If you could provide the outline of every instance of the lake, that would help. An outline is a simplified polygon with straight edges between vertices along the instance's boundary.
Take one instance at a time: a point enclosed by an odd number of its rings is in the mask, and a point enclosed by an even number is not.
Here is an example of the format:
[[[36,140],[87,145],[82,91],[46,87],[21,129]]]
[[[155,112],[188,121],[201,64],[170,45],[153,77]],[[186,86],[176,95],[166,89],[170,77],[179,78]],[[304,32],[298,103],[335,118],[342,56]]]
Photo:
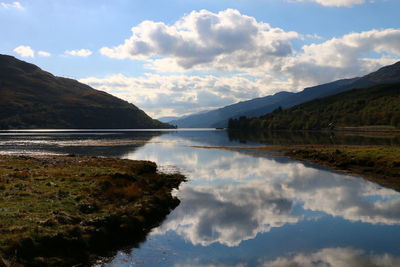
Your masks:
[[[116,130],[98,131],[27,131],[0,132],[0,152],[8,154],[68,154],[117,157],[138,160],[150,160],[156,162],[161,170],[167,172],[181,171],[189,179],[175,193],[182,202],[166,219],[161,225],[153,230],[146,240],[135,248],[128,248],[119,252],[107,262],[99,263],[100,266],[318,266],[400,266],[400,193],[379,186],[361,178],[337,173],[322,167],[297,161],[268,152],[253,154],[242,151],[202,148],[202,146],[219,146],[223,145],[260,146],[259,139],[268,144],[299,143],[322,143],[397,144],[398,140],[388,137],[384,138],[322,135],[305,136],[301,134],[277,134],[261,138],[230,134],[224,131],[202,129],[194,131],[121,131]]]

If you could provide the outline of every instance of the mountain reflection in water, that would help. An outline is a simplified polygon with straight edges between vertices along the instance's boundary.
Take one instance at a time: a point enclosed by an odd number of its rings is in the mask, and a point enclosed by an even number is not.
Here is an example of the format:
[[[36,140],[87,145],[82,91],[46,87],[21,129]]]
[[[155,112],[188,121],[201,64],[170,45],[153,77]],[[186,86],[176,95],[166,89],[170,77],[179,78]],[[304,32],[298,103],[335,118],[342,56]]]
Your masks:
[[[0,144],[3,152],[10,153],[21,151],[32,153],[72,153],[83,155],[111,156],[155,161],[162,170],[178,169],[188,177],[189,181],[183,184],[177,193],[181,203],[168,217],[164,223],[155,229],[139,247],[122,252],[104,266],[335,266],[400,266],[400,249],[398,245],[400,238],[400,194],[359,178],[341,174],[310,164],[301,163],[282,156],[256,156],[229,150],[197,148],[192,146],[223,145],[237,145],[241,140],[233,138],[223,131],[126,133],[116,131],[115,133],[84,135],[0,136]],[[251,145],[257,145],[256,140],[250,140]],[[311,140],[322,140],[321,136]],[[294,140],[292,135],[288,143]],[[301,136],[295,139],[298,143]]]

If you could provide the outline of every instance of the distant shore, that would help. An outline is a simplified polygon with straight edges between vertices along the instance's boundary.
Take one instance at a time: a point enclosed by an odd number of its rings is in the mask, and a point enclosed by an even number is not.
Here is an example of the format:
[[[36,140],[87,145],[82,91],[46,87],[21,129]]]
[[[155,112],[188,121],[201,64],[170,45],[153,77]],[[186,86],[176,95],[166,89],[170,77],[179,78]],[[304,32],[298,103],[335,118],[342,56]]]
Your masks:
[[[144,240],[147,233],[161,222],[169,212],[179,204],[179,200],[171,194],[172,189],[177,187],[186,178],[179,174],[165,174],[157,172],[156,163],[145,161],[136,161],[108,158],[64,156],[12,156],[0,155],[0,266],[86,266],[95,261],[100,256],[111,256],[115,250],[127,246],[133,246]]]
[[[392,189],[400,191],[400,146],[362,146],[340,145],[283,145],[255,147],[239,146],[202,146],[198,148],[208,148],[227,149],[240,151],[244,151],[249,153],[264,152],[269,152],[287,156],[296,160],[310,162],[331,168],[337,171],[349,174],[362,176],[366,179]]]
[[[361,127],[337,127],[332,131],[342,132],[365,133],[400,133],[400,129],[392,126],[365,126]]]

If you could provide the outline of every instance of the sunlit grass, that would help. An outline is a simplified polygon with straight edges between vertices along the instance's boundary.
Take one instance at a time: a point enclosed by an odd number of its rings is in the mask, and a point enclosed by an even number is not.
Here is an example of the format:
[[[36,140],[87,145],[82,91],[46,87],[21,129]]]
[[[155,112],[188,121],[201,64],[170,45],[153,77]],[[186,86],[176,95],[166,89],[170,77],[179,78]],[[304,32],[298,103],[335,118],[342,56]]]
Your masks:
[[[69,233],[78,227],[82,233],[89,229],[88,222],[97,221],[120,214],[130,214],[134,215],[140,211],[137,207],[145,207],[144,203],[149,203],[163,199],[167,201],[171,199],[170,192],[172,188],[177,187],[184,177],[178,174],[166,175],[158,173],[155,163],[144,161],[135,161],[107,158],[61,157],[26,157],[0,156],[0,253],[5,257],[10,257],[9,253],[25,239],[38,240],[44,236],[52,236]],[[156,209],[157,207],[149,205],[148,209]]]

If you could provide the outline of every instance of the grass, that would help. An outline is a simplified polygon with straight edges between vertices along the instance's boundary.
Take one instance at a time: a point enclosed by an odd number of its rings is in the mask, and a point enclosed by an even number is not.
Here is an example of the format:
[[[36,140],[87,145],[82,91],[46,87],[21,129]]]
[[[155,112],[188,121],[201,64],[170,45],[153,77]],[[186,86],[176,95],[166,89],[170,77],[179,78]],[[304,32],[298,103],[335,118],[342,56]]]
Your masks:
[[[298,147],[294,149],[286,151],[286,154],[291,157],[297,159],[310,161],[322,165],[328,166],[341,171],[360,175],[372,181],[394,189],[400,192],[400,147],[396,146],[307,146],[302,147]]]
[[[143,238],[146,231],[159,222],[180,202],[171,195],[171,190],[178,187],[184,176],[177,174],[158,174],[156,164],[148,161],[135,161],[107,158],[70,157],[48,156],[36,157],[14,156],[0,156],[0,254],[5,262],[11,262],[24,265],[70,266],[91,261],[96,255],[106,253],[120,245],[124,245],[137,237]]]
[[[267,152],[267,155],[285,155],[297,160],[307,161],[332,168],[338,171],[355,175],[359,175],[371,181],[379,184],[383,186],[391,188],[400,192],[400,146],[361,146],[329,145],[279,145],[259,147],[254,147],[242,145],[240,146],[197,146],[197,148],[216,149],[226,149],[254,154],[256,152]]]

